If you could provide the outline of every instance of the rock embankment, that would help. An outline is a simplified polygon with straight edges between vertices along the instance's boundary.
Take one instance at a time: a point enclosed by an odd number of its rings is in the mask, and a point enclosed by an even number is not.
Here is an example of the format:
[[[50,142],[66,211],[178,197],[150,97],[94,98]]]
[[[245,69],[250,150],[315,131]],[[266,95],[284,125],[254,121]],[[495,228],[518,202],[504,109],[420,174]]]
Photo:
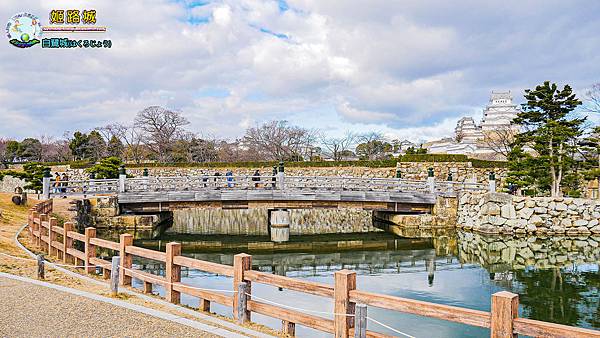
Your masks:
[[[523,234],[527,233],[546,234],[587,235],[600,233],[600,200],[578,198],[548,197],[523,197],[500,193],[477,193],[465,192],[459,197],[458,216],[458,227],[486,233]]]

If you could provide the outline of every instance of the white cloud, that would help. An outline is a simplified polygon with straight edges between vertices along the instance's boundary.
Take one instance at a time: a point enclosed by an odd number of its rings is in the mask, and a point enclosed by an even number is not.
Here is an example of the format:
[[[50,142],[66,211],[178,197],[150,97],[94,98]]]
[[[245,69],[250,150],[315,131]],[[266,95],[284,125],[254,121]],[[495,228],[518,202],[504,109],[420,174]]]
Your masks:
[[[329,110],[328,123],[337,127],[332,129],[374,130],[409,138],[438,138],[452,131],[457,116],[479,113],[492,89],[509,89],[516,93],[548,79],[583,89],[596,81],[600,69],[600,23],[594,16],[600,4],[534,1],[524,4],[515,0],[491,5],[484,2],[358,1],[289,0],[287,11],[281,11],[275,0],[219,0],[200,6],[188,7],[184,1],[153,0],[67,1],[8,0],[0,2],[0,12],[7,16],[27,9],[45,19],[52,8],[93,8],[97,10],[98,24],[108,26],[109,32],[101,38],[111,38],[114,46],[109,50],[44,50],[37,48],[21,50],[0,42],[0,115],[6,122],[0,125],[0,136],[25,137],[43,132],[60,136],[64,130],[87,129],[114,121],[130,121],[143,106],[158,104],[182,110],[196,132],[228,137],[238,137],[247,127],[268,119],[286,119],[293,115],[295,122],[312,127],[319,124],[308,118]],[[225,95],[203,95],[217,90]]]

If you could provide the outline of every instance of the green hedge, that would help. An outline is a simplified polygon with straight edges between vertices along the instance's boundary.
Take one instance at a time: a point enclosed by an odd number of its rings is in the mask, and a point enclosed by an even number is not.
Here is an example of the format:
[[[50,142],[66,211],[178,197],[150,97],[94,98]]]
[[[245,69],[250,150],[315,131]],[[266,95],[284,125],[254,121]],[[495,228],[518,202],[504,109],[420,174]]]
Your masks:
[[[473,159],[465,155],[451,154],[414,154],[412,155],[404,155],[396,159],[377,160],[339,161],[316,161],[294,162],[285,162],[285,167],[299,167],[303,168],[318,167],[360,167],[383,168],[391,168],[395,167],[398,161],[403,162],[471,162],[473,167],[482,168],[503,168],[508,166],[508,162],[500,161],[492,161]],[[278,161],[249,161],[247,162],[216,162],[194,163],[141,163],[139,164],[129,163],[125,166],[129,168],[146,168],[167,167],[190,168],[196,167],[201,168],[255,168],[270,167],[278,165]],[[84,169],[92,167],[94,163],[87,161],[73,161],[69,162],[48,162],[42,164],[47,166],[68,165],[74,169]]]

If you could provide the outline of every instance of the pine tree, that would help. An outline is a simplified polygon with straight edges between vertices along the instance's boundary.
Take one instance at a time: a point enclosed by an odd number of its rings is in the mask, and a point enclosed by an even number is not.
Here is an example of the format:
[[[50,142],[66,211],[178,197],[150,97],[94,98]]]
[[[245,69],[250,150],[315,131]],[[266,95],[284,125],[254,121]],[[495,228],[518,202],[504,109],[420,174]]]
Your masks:
[[[576,96],[569,85],[565,85],[561,91],[556,84],[547,81],[533,90],[527,89],[524,96],[527,101],[513,123],[520,125],[525,131],[516,136],[514,148],[509,157],[511,169],[509,182],[515,183],[521,187],[532,187],[542,190],[549,190],[552,196],[559,196],[563,194],[562,186],[565,178],[576,174],[576,162],[573,156],[577,139],[582,133],[582,128],[585,118],[571,118],[570,115],[573,110],[582,103]]]

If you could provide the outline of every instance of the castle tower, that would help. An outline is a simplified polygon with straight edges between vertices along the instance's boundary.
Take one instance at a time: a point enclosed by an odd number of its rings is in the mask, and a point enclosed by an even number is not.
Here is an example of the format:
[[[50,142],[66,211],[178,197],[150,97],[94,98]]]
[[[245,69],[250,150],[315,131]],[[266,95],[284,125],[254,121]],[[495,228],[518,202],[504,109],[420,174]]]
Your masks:
[[[474,121],[472,117],[462,117],[457,123],[455,130],[456,141],[463,143],[476,143],[478,140],[483,138],[483,134],[480,129],[476,126]]]
[[[481,124],[482,131],[492,131],[504,127],[509,126],[511,121],[516,117],[519,112],[517,105],[513,103],[513,98],[511,92],[498,92],[492,91],[491,97],[489,103],[483,112],[483,118]]]

